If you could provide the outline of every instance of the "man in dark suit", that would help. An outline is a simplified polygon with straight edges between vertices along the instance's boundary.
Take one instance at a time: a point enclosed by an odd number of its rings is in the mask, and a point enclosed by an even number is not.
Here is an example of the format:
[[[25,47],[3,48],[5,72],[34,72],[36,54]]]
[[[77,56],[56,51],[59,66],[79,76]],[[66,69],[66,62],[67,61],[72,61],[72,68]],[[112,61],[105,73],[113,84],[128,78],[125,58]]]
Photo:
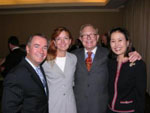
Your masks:
[[[107,62],[108,50],[104,48],[97,46],[97,43],[99,39],[98,30],[93,26],[89,24],[82,26],[80,32],[80,39],[84,47],[85,48],[78,49],[74,51],[74,52],[77,57],[78,62],[77,63],[75,75],[75,85],[74,90],[76,99],[77,107],[77,113],[105,113],[108,99],[107,85],[108,83],[108,77]],[[92,52],[92,66],[90,70],[91,71],[88,71],[86,66],[85,59],[88,57],[87,52]]]
[[[20,49],[19,46],[19,41],[17,37],[15,36],[11,36],[8,40],[8,45],[10,52],[6,57],[3,64],[0,66],[1,73],[4,78],[5,78],[5,77],[11,69],[17,65],[18,64],[19,64],[23,57],[24,59],[25,55],[25,52]]]
[[[21,61],[19,65],[12,69],[8,74],[4,80],[4,87],[2,101],[2,113],[48,113],[48,92],[47,83],[45,77],[45,75],[41,66],[39,65],[43,62],[47,55],[47,49],[48,43],[46,37],[43,35],[37,34],[32,36],[31,36],[28,41],[26,48],[27,54],[26,58]],[[39,70],[40,70],[41,69],[40,75],[38,71]]]
[[[76,100],[77,108],[77,113],[106,113],[108,98],[108,71],[107,67],[108,53],[109,53],[107,49],[99,46],[97,46],[98,39],[99,41],[98,29],[94,27],[94,26],[90,24],[86,24],[86,25],[81,26],[79,39],[80,39],[84,47],[85,48],[78,49],[72,52],[77,56],[77,64],[75,74],[75,82],[74,91]],[[85,62],[88,57],[87,52],[92,52],[91,58],[92,60],[92,65],[89,71],[86,66],[86,62]],[[135,59],[140,58],[139,54],[136,52],[135,52],[129,57],[131,57],[130,61],[133,62]]]

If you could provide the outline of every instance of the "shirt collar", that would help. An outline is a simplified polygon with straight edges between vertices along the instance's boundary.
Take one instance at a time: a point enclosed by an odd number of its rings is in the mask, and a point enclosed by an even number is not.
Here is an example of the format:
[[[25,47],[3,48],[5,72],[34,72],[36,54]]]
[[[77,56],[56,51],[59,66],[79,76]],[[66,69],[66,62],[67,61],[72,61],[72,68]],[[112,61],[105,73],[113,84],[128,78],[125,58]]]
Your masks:
[[[25,56],[25,60],[32,66],[35,71],[37,67],[26,57]]]
[[[12,51],[19,48],[18,46],[17,46],[13,48]]]
[[[94,55],[96,53],[97,47],[97,46],[91,51]],[[88,51],[85,49],[85,53],[86,55]]]

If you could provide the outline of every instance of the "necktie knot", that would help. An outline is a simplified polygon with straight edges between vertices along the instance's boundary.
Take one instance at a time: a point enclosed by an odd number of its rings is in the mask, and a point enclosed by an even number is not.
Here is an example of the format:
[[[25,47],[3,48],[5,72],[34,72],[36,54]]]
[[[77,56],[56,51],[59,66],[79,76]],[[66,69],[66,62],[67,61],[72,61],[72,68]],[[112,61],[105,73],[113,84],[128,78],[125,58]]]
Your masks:
[[[38,68],[37,66],[36,70],[37,70],[39,74],[39,71],[41,71],[39,66]]]
[[[37,66],[36,70],[39,76],[42,76],[43,75],[39,66],[38,68]]]
[[[89,58],[90,56],[91,58],[92,52],[87,52]]]

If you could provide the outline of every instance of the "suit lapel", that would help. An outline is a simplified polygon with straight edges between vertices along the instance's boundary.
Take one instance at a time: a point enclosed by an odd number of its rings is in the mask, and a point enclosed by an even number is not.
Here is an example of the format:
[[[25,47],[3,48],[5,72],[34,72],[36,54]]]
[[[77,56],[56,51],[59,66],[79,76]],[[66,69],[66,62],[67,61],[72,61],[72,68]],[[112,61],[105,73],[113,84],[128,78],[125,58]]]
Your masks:
[[[48,92],[48,85],[47,85],[47,80],[46,80],[46,77],[43,69],[42,66],[40,66],[41,70],[42,71],[43,75],[46,82],[46,91],[47,91],[47,95],[49,92]],[[42,86],[44,85],[42,84]],[[40,81],[42,81],[40,80]],[[42,82],[41,82],[42,83]],[[44,88],[44,87],[43,88]]]
[[[43,90],[45,93],[44,87],[39,77],[36,72],[30,64],[25,60],[24,61],[25,65],[28,70],[31,74],[31,76],[33,79]],[[43,70],[42,68],[42,72],[44,76],[45,76]],[[44,78],[45,78],[46,77],[44,77]]]
[[[66,76],[68,75],[66,75],[69,69],[70,69],[71,63],[72,62],[70,57],[67,51],[66,55],[66,59],[64,71],[64,75]]]
[[[66,53],[66,59],[65,63],[64,72],[62,71],[56,63],[55,64],[58,70],[61,74],[61,76],[62,74],[64,78],[66,75],[65,75],[68,70],[70,65],[69,66],[70,60],[69,62],[70,59],[68,55],[68,53]]]
[[[100,64],[103,60],[102,59],[103,57],[101,53],[100,47],[97,47],[97,48],[93,61],[91,69],[92,70],[96,65],[98,62]]]
[[[83,48],[78,55],[79,55],[78,58],[78,63],[82,65],[81,67],[85,70],[87,70],[85,62],[85,53]]]
[[[69,68],[70,64],[69,66],[70,62],[70,59],[68,53],[66,53],[66,59],[65,63],[64,72],[62,71],[56,63],[54,63],[54,66],[57,67],[53,69],[57,69],[54,71],[61,73],[60,75],[63,75],[63,77],[67,76],[65,74],[68,70],[70,67]]]
[[[64,73],[59,67],[54,60],[53,64],[54,62],[53,67],[54,65],[53,70],[55,72],[57,72],[61,74],[59,75],[63,75],[63,77],[65,77]]]
[[[71,66],[69,64],[70,60],[69,62],[70,59],[68,55],[68,53],[66,53],[66,59],[64,71],[64,74],[66,77],[65,73],[68,71],[69,67],[67,66]]]

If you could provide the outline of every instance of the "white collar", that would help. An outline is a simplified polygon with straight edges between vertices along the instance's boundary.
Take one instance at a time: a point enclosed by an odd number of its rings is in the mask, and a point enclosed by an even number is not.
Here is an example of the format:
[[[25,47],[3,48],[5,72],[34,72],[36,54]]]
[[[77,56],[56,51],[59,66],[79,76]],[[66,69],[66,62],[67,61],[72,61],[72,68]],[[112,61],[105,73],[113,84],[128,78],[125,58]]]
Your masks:
[[[25,59],[34,69],[35,71],[37,67],[38,66],[35,66],[26,56]]]
[[[94,55],[96,53],[97,47],[97,46],[91,51]],[[86,55],[88,51],[86,51],[88,50],[84,48],[85,53]]]
[[[12,51],[19,48],[18,46],[17,46],[13,48]]]

